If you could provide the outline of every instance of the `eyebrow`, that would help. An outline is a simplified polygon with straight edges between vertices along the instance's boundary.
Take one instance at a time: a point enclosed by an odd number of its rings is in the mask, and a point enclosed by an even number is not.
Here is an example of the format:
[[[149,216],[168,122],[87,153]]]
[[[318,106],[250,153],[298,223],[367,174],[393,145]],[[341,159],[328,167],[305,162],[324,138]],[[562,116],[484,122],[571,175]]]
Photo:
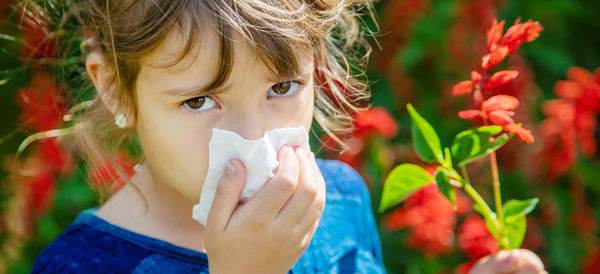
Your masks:
[[[176,97],[195,97],[206,96],[219,93],[224,90],[231,89],[232,83],[212,89],[208,89],[206,88],[208,84],[202,84],[197,85],[193,85],[189,87],[177,88],[170,89],[162,91],[165,95]],[[269,78],[269,81],[276,82],[290,81],[304,78],[309,76],[313,71],[305,71],[294,76],[289,77],[283,76],[273,78]]]

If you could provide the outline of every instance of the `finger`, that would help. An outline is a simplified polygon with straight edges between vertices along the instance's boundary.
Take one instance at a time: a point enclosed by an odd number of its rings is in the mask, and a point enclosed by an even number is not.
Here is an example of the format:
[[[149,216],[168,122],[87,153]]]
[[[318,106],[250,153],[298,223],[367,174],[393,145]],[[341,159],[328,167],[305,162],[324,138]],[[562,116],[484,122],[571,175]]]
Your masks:
[[[485,257],[478,261],[470,273],[476,274],[491,273],[512,273],[518,270],[520,265],[520,261],[516,253],[511,251],[503,250],[497,253]]]
[[[305,214],[300,222],[297,226],[293,233],[295,235],[302,235],[307,233],[311,230],[312,226],[316,221],[317,225],[322,215],[324,209],[326,205],[326,190],[324,181],[322,176],[318,176],[318,183],[320,186],[318,195],[307,210]]]
[[[311,161],[308,153],[302,149],[297,149],[295,152],[299,161],[300,175],[298,185],[294,193],[281,210],[275,220],[278,223],[285,229],[291,232],[301,220],[307,210],[318,195],[319,189],[314,168],[310,161]]]
[[[241,161],[236,159],[230,159],[227,164],[226,169],[218,183],[212,205],[207,218],[207,228],[210,223],[210,226],[221,230],[225,229],[231,217],[239,202],[241,194],[245,184],[245,168]]]
[[[274,177],[270,179],[256,192],[255,196],[247,201],[244,210],[249,211],[249,214],[256,214],[252,217],[255,221],[262,222],[272,221],[277,215],[283,206],[289,199],[292,195],[297,187],[299,175],[299,163],[297,157],[293,151],[289,146],[285,145],[280,149],[279,156],[279,164]]]
[[[309,155],[311,159],[311,163],[316,171],[317,171],[317,177],[322,184],[321,185],[323,188],[324,193],[326,194],[326,183],[324,182],[322,174],[316,162],[315,155],[313,152],[309,152]]]
[[[532,273],[534,274],[545,273],[544,266],[542,262],[538,256],[530,250],[522,249],[512,251],[517,253],[517,256],[520,260],[520,269],[515,273],[520,274],[525,274]]]

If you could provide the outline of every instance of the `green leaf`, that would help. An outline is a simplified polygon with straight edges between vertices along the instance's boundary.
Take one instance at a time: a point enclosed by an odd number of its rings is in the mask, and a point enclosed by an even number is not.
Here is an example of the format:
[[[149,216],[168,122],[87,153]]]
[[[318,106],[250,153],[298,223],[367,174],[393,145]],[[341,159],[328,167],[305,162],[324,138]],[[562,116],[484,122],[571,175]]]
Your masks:
[[[526,218],[525,216],[533,210],[539,201],[538,197],[522,201],[518,200],[510,200],[506,202],[503,206],[505,225],[505,233],[508,238],[509,242],[509,249],[515,249],[520,247],[524,238],[526,230]]]
[[[411,132],[415,149],[417,153],[423,161],[428,162],[436,161],[439,163],[443,163],[444,159],[442,153],[440,140],[434,128],[415,110],[411,104],[407,104],[407,109],[410,115],[412,121]]]
[[[505,233],[508,239],[509,245],[508,244],[509,249],[516,249],[520,247],[524,238],[526,230],[526,220],[525,216],[519,216],[514,218],[509,222],[505,220]]]
[[[448,177],[443,171],[439,170],[438,170],[436,174],[435,179],[437,186],[439,190],[452,204],[454,210],[456,211],[455,196],[455,192],[451,184]]]
[[[488,230],[493,237],[497,239],[499,238],[499,233],[492,219],[489,218],[492,218],[497,219],[496,214],[492,212],[491,211],[492,216],[487,216],[479,205],[475,203],[472,208],[479,213],[483,218],[485,220],[486,226]]]
[[[394,168],[390,173],[385,181],[382,194],[379,210],[380,213],[394,206],[402,201],[411,194],[434,180],[425,170],[418,166],[411,164],[403,164]]]
[[[494,125],[490,125],[488,126],[484,126],[474,129],[464,131],[456,135],[451,147],[452,153],[459,165],[465,165],[478,158],[485,156],[491,152],[498,149],[511,139],[514,134],[505,134],[495,137],[493,142],[488,141],[490,138],[502,132],[502,127]]]
[[[509,222],[516,218],[523,217],[530,213],[536,206],[539,201],[539,198],[532,198],[524,201],[518,200],[510,200],[506,202],[503,206],[503,210],[505,218],[505,222]]]

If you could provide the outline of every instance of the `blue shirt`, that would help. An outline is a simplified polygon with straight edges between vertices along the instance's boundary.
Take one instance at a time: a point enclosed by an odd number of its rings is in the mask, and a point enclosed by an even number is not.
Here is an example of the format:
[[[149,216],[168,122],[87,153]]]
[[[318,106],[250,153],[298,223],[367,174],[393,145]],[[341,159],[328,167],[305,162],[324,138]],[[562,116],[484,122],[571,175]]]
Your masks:
[[[39,254],[33,266],[32,273],[102,273],[106,272],[119,273],[208,273],[208,261],[206,253],[200,252],[174,245],[164,241],[139,234],[111,224],[94,215],[95,207],[81,212],[73,224],[69,227]],[[288,273],[385,273],[382,261],[381,243],[373,216],[369,193],[364,182],[357,172],[347,165],[339,161],[318,159],[317,163],[326,183],[326,202],[319,225],[307,250]]]

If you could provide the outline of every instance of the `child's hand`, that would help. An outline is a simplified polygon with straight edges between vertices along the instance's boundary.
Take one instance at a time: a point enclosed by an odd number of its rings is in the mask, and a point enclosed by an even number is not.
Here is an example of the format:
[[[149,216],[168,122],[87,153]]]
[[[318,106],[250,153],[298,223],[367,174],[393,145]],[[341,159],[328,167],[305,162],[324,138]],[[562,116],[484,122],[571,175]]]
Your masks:
[[[240,205],[238,203],[245,181],[245,168],[239,160],[230,160],[228,168],[219,182],[212,206],[208,216],[205,237],[205,245],[211,273],[287,273],[301,256],[308,246],[317,227],[325,204],[325,183],[314,159],[314,154],[299,149],[295,151],[287,145],[280,149],[278,158],[280,163],[274,177],[267,181],[255,195],[245,203]]]
[[[487,256],[478,261],[471,271],[472,274],[495,273],[504,273],[509,274],[513,273],[522,274],[530,274],[547,273],[544,269],[544,267],[539,257],[534,253],[525,249],[518,249],[509,251],[504,250],[492,255]]]

